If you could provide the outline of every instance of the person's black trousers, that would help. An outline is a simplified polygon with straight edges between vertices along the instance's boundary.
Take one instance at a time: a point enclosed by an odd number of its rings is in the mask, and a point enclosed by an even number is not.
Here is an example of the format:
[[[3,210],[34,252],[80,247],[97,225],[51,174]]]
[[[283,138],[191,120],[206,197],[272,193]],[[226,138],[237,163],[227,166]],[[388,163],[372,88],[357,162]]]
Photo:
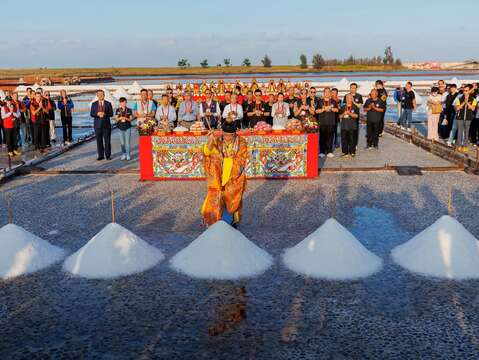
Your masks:
[[[479,140],[479,117],[478,119],[477,117],[473,119],[471,123],[469,134],[471,141],[472,144],[477,144]]]
[[[17,145],[17,134],[15,126],[14,128],[4,128],[4,132],[6,144],[7,146],[8,152],[12,152],[16,150],[17,148],[16,143]]]
[[[98,158],[104,158],[106,157],[107,159],[111,157],[111,127],[98,127],[100,128],[95,128],[95,132],[97,145]]]
[[[6,143],[5,138],[5,130],[2,122],[0,120],[0,144],[4,144]]]
[[[332,153],[334,150],[334,140],[336,125],[334,124],[329,125],[325,124],[321,124],[320,127],[320,153],[325,154]]]
[[[49,137],[49,132],[48,123],[44,124],[46,123],[41,121],[36,121],[34,124],[34,137],[33,135],[35,148],[36,150],[45,148],[47,144],[47,137]]]
[[[67,117],[62,115],[61,118],[62,127],[63,135],[63,142],[70,141],[68,142],[72,142],[72,117]]]
[[[370,147],[378,147],[379,137],[381,126],[381,122],[368,122],[367,125],[367,146]]]
[[[355,154],[356,147],[355,140],[355,130],[351,129],[345,130],[347,129],[342,129],[341,132],[341,139],[342,153],[345,154]]]
[[[46,119],[46,124],[43,125],[43,136],[45,143],[44,141],[45,146],[49,146],[51,145],[50,130],[49,121],[50,120]]]

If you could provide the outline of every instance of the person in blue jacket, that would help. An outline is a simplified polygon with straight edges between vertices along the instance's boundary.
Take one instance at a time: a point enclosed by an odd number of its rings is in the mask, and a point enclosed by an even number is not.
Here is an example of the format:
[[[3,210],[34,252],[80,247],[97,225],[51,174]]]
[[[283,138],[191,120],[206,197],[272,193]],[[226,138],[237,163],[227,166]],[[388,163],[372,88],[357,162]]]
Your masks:
[[[63,144],[68,145],[73,141],[72,136],[72,113],[74,106],[72,99],[67,96],[67,92],[65,90],[61,90],[59,98],[57,102],[57,107],[60,111],[62,127],[63,131]]]

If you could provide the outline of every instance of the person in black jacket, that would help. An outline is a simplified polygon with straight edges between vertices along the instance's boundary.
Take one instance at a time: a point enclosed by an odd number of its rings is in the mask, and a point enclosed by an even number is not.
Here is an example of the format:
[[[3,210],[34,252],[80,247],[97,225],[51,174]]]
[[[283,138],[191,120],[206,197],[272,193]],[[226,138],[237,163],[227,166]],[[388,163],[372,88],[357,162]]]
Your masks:
[[[94,126],[97,144],[98,160],[102,160],[105,158],[110,161],[111,157],[111,124],[110,120],[113,115],[113,110],[112,105],[109,101],[105,100],[105,93],[101,90],[97,90],[97,101],[93,102],[91,106],[90,116],[94,119]]]
[[[364,105],[364,110],[367,114],[367,149],[378,149],[378,145],[380,132],[381,128],[381,122],[383,118],[383,115],[386,110],[386,103],[380,98],[376,89],[373,89],[370,94],[370,97],[366,101]]]

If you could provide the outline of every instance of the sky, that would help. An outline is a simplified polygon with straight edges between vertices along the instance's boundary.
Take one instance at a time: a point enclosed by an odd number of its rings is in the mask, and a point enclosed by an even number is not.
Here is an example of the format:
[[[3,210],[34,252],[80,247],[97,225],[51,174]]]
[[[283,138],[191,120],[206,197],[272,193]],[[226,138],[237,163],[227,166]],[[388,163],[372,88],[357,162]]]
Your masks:
[[[230,58],[233,65],[240,65],[244,58],[249,58],[253,64],[260,64],[260,59],[267,53],[274,65],[294,65],[299,63],[299,55],[305,53],[309,59],[317,52],[326,58],[367,57],[382,55],[386,46],[391,45],[395,56],[406,62],[433,60],[442,61],[459,61],[478,57],[479,37],[477,30],[478,0],[410,0],[388,1],[382,0],[342,1],[304,0],[223,1],[215,0],[194,1],[113,0],[49,0],[45,2],[22,0],[19,5],[23,10],[16,16],[1,16],[0,68],[37,67],[108,67],[175,66],[180,58],[187,58],[193,67],[206,58],[210,66],[220,63],[226,58]]]

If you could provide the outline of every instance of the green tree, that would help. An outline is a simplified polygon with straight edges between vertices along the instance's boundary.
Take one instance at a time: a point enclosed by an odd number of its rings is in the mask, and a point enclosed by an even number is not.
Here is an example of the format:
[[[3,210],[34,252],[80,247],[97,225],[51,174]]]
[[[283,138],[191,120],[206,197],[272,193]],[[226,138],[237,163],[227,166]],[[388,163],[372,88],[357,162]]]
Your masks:
[[[231,65],[231,59],[227,58],[226,57],[223,61],[226,67],[230,67]]]
[[[209,60],[205,59],[201,62],[200,63],[201,67],[203,68],[207,68],[209,67],[208,62],[208,61]]]
[[[251,62],[249,58],[245,58],[242,63],[242,66],[249,67],[251,66]]]
[[[267,56],[269,55],[265,55],[263,59],[261,61],[264,67],[268,67],[266,68],[272,67],[272,60]]]
[[[178,61],[177,66],[181,68],[181,69],[185,69],[189,67],[190,67],[190,65],[188,61],[188,60],[183,58]]]
[[[396,59],[395,60],[395,65],[398,66],[402,66],[402,61],[398,58]]]
[[[354,59],[353,55],[351,55],[345,60],[344,64],[345,62],[345,65],[354,65],[355,63],[355,57]]]
[[[387,46],[384,52],[383,64],[390,65],[394,64],[394,58],[391,46]]]
[[[313,68],[317,70],[320,70],[325,65],[325,61],[321,54],[316,53],[318,54],[313,55],[312,62]]]
[[[305,54],[301,54],[300,57],[300,66],[302,69],[306,69],[308,65],[307,62],[307,58]]]

